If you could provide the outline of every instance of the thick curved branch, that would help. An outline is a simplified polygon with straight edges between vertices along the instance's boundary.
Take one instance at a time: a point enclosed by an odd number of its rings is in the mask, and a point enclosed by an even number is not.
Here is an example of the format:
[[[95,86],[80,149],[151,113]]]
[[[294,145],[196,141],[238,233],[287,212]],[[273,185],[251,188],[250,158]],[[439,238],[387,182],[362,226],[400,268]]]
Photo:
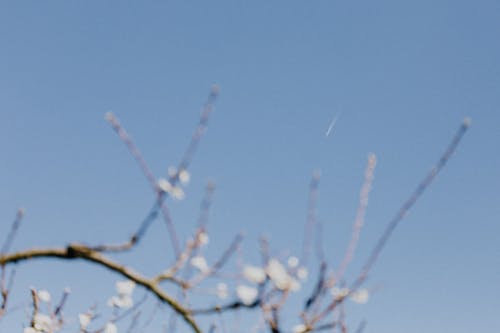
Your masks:
[[[155,281],[144,276],[121,264],[116,262],[84,245],[76,244],[71,244],[65,248],[35,248],[0,256],[0,265],[7,265],[29,260],[40,258],[54,258],[68,260],[80,259],[91,262],[106,268],[127,278],[142,286],[152,293],[161,301],[168,304],[175,312],[179,314],[196,333],[201,333],[201,330],[195,322],[191,315],[189,310],[185,308],[169,295],[163,291]]]

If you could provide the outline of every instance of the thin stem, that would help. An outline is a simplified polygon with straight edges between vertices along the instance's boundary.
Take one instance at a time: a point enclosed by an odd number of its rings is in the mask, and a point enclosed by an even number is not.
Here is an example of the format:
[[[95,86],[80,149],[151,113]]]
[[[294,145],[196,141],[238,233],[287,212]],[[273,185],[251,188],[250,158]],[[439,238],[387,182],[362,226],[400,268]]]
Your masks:
[[[376,157],[373,153],[369,154],[364,176],[364,181],[360,191],[359,202],[355,220],[352,231],[351,238],[342,261],[337,272],[336,277],[338,281],[342,280],[345,271],[352,259],[358,243],[361,230],[364,224],[365,215],[370,191],[371,190],[376,162]]]
[[[14,220],[12,224],[9,232],[4,242],[0,251],[0,256],[9,251],[11,245],[16,235],[18,229],[23,218],[24,214],[24,210],[23,208],[19,208],[17,212]]]
[[[393,219],[389,223],[373,249],[369,257],[363,267],[359,276],[350,289],[355,289],[361,285],[367,277],[369,272],[376,262],[380,254],[393,232],[409,211],[433,181],[438,173],[442,170],[454,152],[470,125],[470,119],[465,119],[449,145],[436,164],[424,178],[410,196],[403,204]]]
[[[307,265],[308,258],[311,251],[311,243],[315,225],[316,221],[316,207],[317,203],[318,187],[320,178],[320,174],[319,170],[315,170],[312,175],[309,187],[309,193],[307,214],[307,218],[305,226],[304,235],[302,254],[302,260],[303,265]]]

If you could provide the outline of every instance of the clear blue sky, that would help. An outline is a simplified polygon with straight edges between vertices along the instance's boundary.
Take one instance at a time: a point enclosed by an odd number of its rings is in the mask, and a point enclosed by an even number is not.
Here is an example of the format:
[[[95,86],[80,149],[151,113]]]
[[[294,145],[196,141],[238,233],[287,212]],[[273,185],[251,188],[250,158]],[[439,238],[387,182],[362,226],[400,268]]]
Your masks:
[[[306,210],[307,188],[312,169],[322,169],[318,214],[324,226],[324,243],[332,265],[339,262],[354,217],[367,153],[376,152],[379,161],[360,247],[348,276],[353,276],[390,217],[438,157],[465,116],[473,118],[473,125],[453,159],[394,235],[368,283],[383,286],[366,305],[349,308],[348,321],[353,326],[364,317],[368,323],[366,333],[487,332],[500,331],[500,220],[500,2],[492,0],[459,1],[318,1],[1,1],[0,6],[0,205],[2,239],[19,205],[26,208],[27,214],[13,249],[64,244],[70,240],[93,241],[107,240],[120,241],[130,234],[153,201],[151,191],[129,154],[102,117],[110,109],[122,120],[158,176],[165,175],[168,165],[176,164],[185,148],[212,82],[220,84],[221,94],[207,134],[194,161],[186,201],[168,202],[182,238],[188,236],[196,220],[199,202],[207,179],[215,179],[217,189],[210,221],[211,245],[206,256],[213,260],[235,233],[245,230],[244,257],[255,263],[258,234],[269,234],[274,253],[299,253]],[[99,300],[101,307],[113,292],[114,275],[85,264],[45,261],[19,266],[13,305],[27,303],[29,284],[55,293],[68,284],[73,290],[67,313],[74,314]],[[170,261],[164,228],[158,222],[137,255],[123,258],[151,273]],[[19,331],[26,318],[22,309],[0,321],[0,333]],[[340,114],[334,132],[326,139],[325,132],[334,115]]]

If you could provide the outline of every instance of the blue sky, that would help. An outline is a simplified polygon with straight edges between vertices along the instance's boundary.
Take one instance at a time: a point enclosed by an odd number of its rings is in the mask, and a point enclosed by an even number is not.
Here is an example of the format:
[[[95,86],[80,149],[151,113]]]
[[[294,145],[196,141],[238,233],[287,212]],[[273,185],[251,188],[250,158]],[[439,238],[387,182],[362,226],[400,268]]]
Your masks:
[[[90,241],[119,241],[129,235],[152,203],[152,191],[127,151],[104,120],[104,112],[113,111],[131,134],[158,177],[166,174],[167,166],[177,164],[195,126],[202,105],[213,82],[221,86],[221,95],[193,165],[185,202],[168,202],[182,239],[189,235],[195,223],[204,185],[209,178],[218,184],[210,220],[211,245],[206,257],[215,259],[236,232],[246,231],[242,256],[256,262],[258,235],[269,234],[274,254],[300,253],[309,179],[314,167],[322,170],[318,208],[319,220],[323,223],[325,250],[332,266],[340,260],[354,219],[367,153],[375,152],[378,163],[360,246],[348,276],[353,277],[386,223],[439,156],[465,116],[473,118],[473,125],[451,162],[393,236],[368,284],[383,286],[366,305],[349,307],[348,320],[353,326],[364,317],[368,323],[366,333],[499,331],[500,227],[500,153],[500,4],[496,1],[379,1],[218,1],[214,2],[132,1],[5,1],[0,4],[0,146],[2,153],[0,179],[0,211],[4,236],[19,205],[25,207],[27,214],[13,249],[64,244],[71,240]],[[75,312],[112,295],[115,276],[91,266],[43,261],[18,267],[14,305],[28,300],[27,285],[46,288],[55,293],[67,284],[74,290],[67,308]],[[170,260],[164,227],[158,222],[136,255],[123,257],[128,263],[141,265],[150,274]],[[0,321],[0,332],[16,331],[27,318],[20,310]],[[331,136],[325,137],[326,127],[337,114],[338,120]]]

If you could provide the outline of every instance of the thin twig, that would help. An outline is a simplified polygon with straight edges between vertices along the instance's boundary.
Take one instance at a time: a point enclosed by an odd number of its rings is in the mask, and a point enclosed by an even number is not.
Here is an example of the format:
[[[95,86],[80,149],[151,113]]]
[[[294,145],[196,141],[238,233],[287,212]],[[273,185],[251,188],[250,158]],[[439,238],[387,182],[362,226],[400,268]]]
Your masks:
[[[345,271],[352,259],[358,243],[360,234],[364,223],[365,216],[369,195],[371,189],[376,163],[376,157],[374,153],[369,154],[364,176],[364,181],[360,191],[359,200],[359,205],[357,211],[355,220],[352,231],[351,238],[348,244],[345,254],[335,277],[338,281],[342,280]]]
[[[320,174],[319,170],[315,170],[312,175],[309,187],[309,193],[307,214],[307,218],[305,226],[303,243],[302,256],[301,261],[303,265],[307,265],[308,258],[311,250],[311,246],[312,236],[315,229],[317,197],[318,193],[318,187],[320,178]]]
[[[362,320],[364,321],[361,321],[358,327],[355,332],[356,333],[362,333],[364,330],[366,326],[366,320]]]
[[[137,147],[117,118],[113,113],[108,112],[105,118],[111,125],[120,138],[125,144],[137,162],[148,181],[157,198],[153,209],[146,219],[144,219],[137,232],[131,237],[130,241],[122,245],[102,247],[102,251],[121,251],[129,249],[138,242],[157,215],[158,208],[161,209],[171,240],[174,252],[177,257],[179,254],[180,248],[178,239],[169,210],[165,203],[162,200],[162,192],[158,189],[156,178],[151,170]]]
[[[325,315],[332,311],[347,297],[359,288],[367,278],[369,272],[376,262],[381,252],[395,229],[413,206],[433,181],[438,173],[442,170],[454,152],[464,135],[470,125],[470,120],[466,118],[455,135],[445,151],[436,164],[424,178],[410,196],[403,204],[393,219],[389,221],[383,233],[376,244],[364,265],[357,279],[352,283],[348,294],[343,297],[336,298],[319,314],[312,319],[312,322],[315,323],[322,319]]]
[[[209,117],[213,110],[214,104],[219,94],[219,87],[215,84],[211,89],[210,93],[206,102],[203,108],[197,128],[194,132],[186,150],[179,164],[178,171],[187,170],[190,164],[195,153],[201,138],[204,134],[206,130],[208,123]],[[172,178],[170,183],[174,185],[178,178],[179,172]]]
[[[214,274],[227,262],[231,255],[233,255],[236,251],[236,250],[243,239],[243,234],[238,234],[233,240],[230,245],[222,255],[206,272],[202,272],[197,276],[192,279],[189,283],[189,286],[192,287],[198,284],[205,279],[210,276]]]
[[[9,250],[14,238],[15,238],[16,234],[21,222],[24,215],[24,209],[20,207],[17,211],[15,218],[11,226],[11,228],[4,242],[0,251],[0,256],[9,251]]]
[[[447,148],[434,167],[430,171],[407,200],[403,204],[393,219],[388,224],[382,235],[373,249],[360,274],[356,281],[352,285],[351,289],[355,289],[361,285],[367,277],[368,273],[376,262],[381,252],[395,229],[403,219],[416,202],[430,185],[437,175],[444,167],[456,149],[462,138],[470,125],[470,119],[466,118],[455,135]]]
[[[54,312],[55,317],[56,316],[60,314],[66,302],[70,292],[71,291],[67,288],[65,288],[62,295],[58,305],[57,306]]]
[[[307,300],[304,306],[304,312],[308,310],[317,300],[318,298],[321,294],[324,288],[325,282],[325,278],[327,266],[325,262],[322,262],[320,266],[319,274],[318,275],[318,279],[311,295]]]

